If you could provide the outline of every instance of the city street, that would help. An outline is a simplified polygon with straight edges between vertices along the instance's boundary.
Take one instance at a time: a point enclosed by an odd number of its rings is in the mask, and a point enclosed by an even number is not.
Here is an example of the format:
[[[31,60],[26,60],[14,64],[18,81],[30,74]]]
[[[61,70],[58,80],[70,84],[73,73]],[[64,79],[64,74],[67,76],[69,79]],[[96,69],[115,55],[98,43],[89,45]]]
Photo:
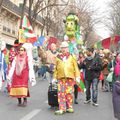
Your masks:
[[[37,78],[37,85],[33,87],[30,87],[30,92],[31,96],[28,100],[28,106],[26,107],[18,107],[17,104],[17,100],[14,98],[8,97],[6,94],[0,93],[0,119],[3,120],[115,120],[113,115],[112,100],[111,93],[101,92],[101,90],[99,90],[99,100],[98,98],[99,107],[95,107],[91,104],[84,105],[86,104],[83,103],[86,95],[79,93],[79,97],[78,101],[79,103],[78,105],[74,105],[74,111],[76,112],[69,114],[71,113],[65,113],[64,115],[58,116],[54,115],[54,110],[49,107],[47,103],[47,99],[48,81],[46,80],[40,80],[40,78]]]
[[[0,120],[116,120],[114,117],[114,112],[116,117],[119,117],[120,107],[118,100],[120,100],[119,88],[120,74],[120,0],[0,0]],[[56,82],[57,79],[61,79],[58,86],[59,96],[59,100],[61,104],[60,111],[55,112],[59,108],[52,108],[48,104],[48,89],[51,77],[48,73],[44,76],[46,71],[52,74],[55,73],[54,78],[52,82]],[[88,84],[86,83],[88,93],[86,102],[89,102],[90,97],[89,91],[90,85],[92,82],[93,94],[93,99],[94,103],[84,104],[86,97],[85,93],[78,92],[78,104],[73,104],[73,109],[69,109],[71,106],[71,95],[72,89],[71,85],[73,85],[72,81],[73,77],[76,81],[76,84],[79,83],[82,91],[85,87],[82,79],[89,80]],[[20,97],[24,97],[24,102],[21,102],[21,98],[14,98],[9,96],[4,86],[7,86],[6,82],[12,85],[10,93],[11,96]],[[115,100],[114,111],[113,111],[112,94],[111,92],[105,92],[109,90],[115,82],[115,91],[113,95],[115,95]],[[103,80],[103,87],[105,87],[105,91],[103,92],[101,88],[101,81],[99,82],[98,91],[98,102],[96,99],[97,92],[96,87],[98,84],[97,78]],[[68,101],[66,113],[64,108],[64,101]],[[26,99],[28,91],[28,84],[29,86],[30,97]],[[29,77],[31,83],[27,82]],[[63,115],[54,115],[58,113]],[[37,77],[39,76],[43,76],[43,78]],[[47,79],[43,80],[47,75]],[[82,74],[79,73],[82,69]],[[34,77],[34,70],[36,74]],[[37,84],[35,84],[37,80]]]

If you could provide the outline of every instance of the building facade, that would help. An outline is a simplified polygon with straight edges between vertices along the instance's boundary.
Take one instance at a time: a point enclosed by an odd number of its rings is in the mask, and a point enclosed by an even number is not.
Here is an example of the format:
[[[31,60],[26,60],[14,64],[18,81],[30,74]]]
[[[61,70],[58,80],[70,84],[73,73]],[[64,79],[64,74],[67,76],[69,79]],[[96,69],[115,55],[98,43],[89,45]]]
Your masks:
[[[20,6],[20,3],[23,1],[19,0],[3,0],[3,1],[0,12],[0,40],[1,40],[5,41],[8,46],[11,45],[13,45],[15,40],[18,39],[18,33],[20,25],[21,17],[22,10]],[[34,31],[37,36],[40,36],[41,30],[42,26],[43,27],[42,19],[39,15],[35,23],[35,26]]]

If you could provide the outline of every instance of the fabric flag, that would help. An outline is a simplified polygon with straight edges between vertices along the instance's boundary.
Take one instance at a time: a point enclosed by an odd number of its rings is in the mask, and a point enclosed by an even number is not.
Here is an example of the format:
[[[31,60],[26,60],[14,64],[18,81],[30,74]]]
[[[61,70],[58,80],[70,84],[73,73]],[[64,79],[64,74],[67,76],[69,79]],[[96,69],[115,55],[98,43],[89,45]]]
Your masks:
[[[105,49],[109,49],[110,47],[110,40],[111,42],[110,38],[105,38],[107,39],[102,40],[102,47]]]
[[[100,40],[98,43],[97,41],[97,48],[100,49],[102,48],[102,45]]]
[[[37,41],[33,43],[33,46],[44,46],[46,38],[44,36],[40,36]]]
[[[80,75],[81,78],[80,83],[78,86],[79,86],[78,89],[78,91],[83,92],[85,92],[86,88],[85,87],[84,79],[83,75],[84,77],[83,72],[81,72]]]
[[[25,33],[24,35],[24,30],[23,29],[19,29],[19,43],[25,43],[26,42]]]
[[[31,24],[30,26],[30,21],[28,19],[26,15],[24,15],[22,22],[22,29],[31,31],[32,33],[33,31]]]
[[[114,42],[116,45],[119,44],[120,38],[120,36],[115,36],[115,38]]]
[[[22,43],[34,43],[37,39],[37,37],[34,32],[31,25],[29,20],[26,15],[23,17],[22,24],[22,29],[19,30],[19,42]]]

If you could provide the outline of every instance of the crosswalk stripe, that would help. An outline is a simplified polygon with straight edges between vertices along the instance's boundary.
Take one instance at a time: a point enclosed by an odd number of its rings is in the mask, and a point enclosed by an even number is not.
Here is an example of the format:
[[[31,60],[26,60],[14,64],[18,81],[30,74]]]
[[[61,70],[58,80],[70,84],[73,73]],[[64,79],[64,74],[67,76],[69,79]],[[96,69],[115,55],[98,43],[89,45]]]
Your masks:
[[[26,115],[22,118],[19,120],[30,120],[31,119],[41,111],[41,109],[36,109],[30,112],[30,113]]]

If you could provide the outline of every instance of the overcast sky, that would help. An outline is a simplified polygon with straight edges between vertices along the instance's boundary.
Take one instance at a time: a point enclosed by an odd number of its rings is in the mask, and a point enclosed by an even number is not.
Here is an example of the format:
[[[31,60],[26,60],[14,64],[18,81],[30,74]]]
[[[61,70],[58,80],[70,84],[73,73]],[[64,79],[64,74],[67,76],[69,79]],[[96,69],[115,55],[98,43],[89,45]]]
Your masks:
[[[108,5],[111,0],[96,0],[95,4],[94,5],[95,8],[99,8],[99,12],[101,12],[97,15],[104,15],[102,16],[106,15],[109,10],[109,6]],[[96,30],[96,31],[103,39],[109,37],[109,31],[108,30],[104,25],[101,24],[97,25]]]

